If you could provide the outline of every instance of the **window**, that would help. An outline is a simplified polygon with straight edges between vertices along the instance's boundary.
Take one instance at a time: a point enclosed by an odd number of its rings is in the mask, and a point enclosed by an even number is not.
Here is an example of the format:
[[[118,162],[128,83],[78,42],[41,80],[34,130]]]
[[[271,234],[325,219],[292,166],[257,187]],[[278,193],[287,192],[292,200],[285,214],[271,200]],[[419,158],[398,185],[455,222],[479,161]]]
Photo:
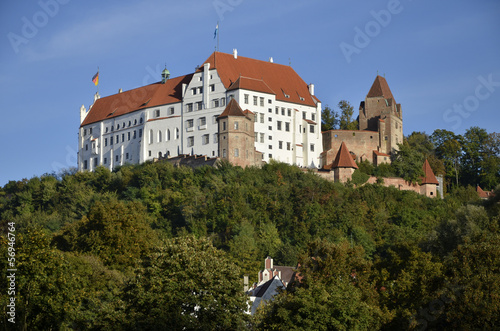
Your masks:
[[[260,114],[260,123],[264,123],[264,114]]]
[[[244,94],[244,103],[247,104],[248,104],[249,100],[249,95],[248,94]]]
[[[106,137],[104,140],[104,146],[106,147],[108,144],[108,140]]]
[[[196,95],[197,93],[197,89],[195,88],[191,88],[191,93],[192,95]]]
[[[128,132],[127,135],[128,141],[130,141],[131,137],[131,132]]]
[[[111,135],[110,140],[110,145],[113,145],[113,138]]]
[[[85,128],[83,131],[83,135],[86,136],[87,135],[87,131]]]
[[[268,122],[272,122],[272,117],[268,117]]]
[[[107,158],[104,158],[104,162],[102,163],[107,164]]]
[[[196,110],[202,110],[202,102],[200,101],[201,102],[196,102]]]
[[[306,119],[306,112],[302,112],[302,118],[305,119]]]
[[[129,121],[128,126],[129,128],[131,125],[131,121]]]
[[[215,108],[219,107],[219,99],[214,99],[213,102],[213,107]]]
[[[89,134],[92,134],[92,128],[89,128]]]
[[[226,102],[225,98],[221,98],[220,101],[220,106],[225,106],[225,100]]]
[[[310,151],[313,152],[314,152],[314,144],[310,144]]]
[[[194,146],[194,138],[195,137],[192,136],[188,137],[187,142],[187,146],[190,147]]]
[[[239,123],[240,122],[236,121],[234,123],[234,128],[235,130],[239,130]]]
[[[287,150],[291,150],[291,143],[289,142],[287,142]]]
[[[268,128],[271,132],[272,130],[272,126],[268,126]]]
[[[109,128],[107,127],[106,126],[105,133],[108,133]]]
[[[158,142],[162,142],[162,134],[161,130],[159,130],[157,136]]]
[[[291,109],[289,108],[288,107],[287,112],[289,114],[287,114],[290,118],[291,116]]]
[[[113,133],[114,129],[114,126],[111,126],[111,130]]]
[[[83,168],[86,170],[87,168],[88,170],[87,161],[87,160],[84,160]]]
[[[285,131],[288,132],[290,131],[290,123],[289,122],[285,122]]]
[[[268,145],[268,149],[272,149],[272,145]]]
[[[223,149],[222,157],[223,156],[225,159],[226,157],[226,149]]]
[[[311,124],[310,127],[310,133],[314,133],[315,132],[315,128],[314,125]]]
[[[270,134],[268,137],[269,140],[272,140],[272,136]]]
[[[98,163],[98,158],[96,158],[98,157],[94,158],[94,167],[97,167]]]
[[[275,109],[275,114],[279,114],[279,107],[276,106]]]
[[[215,91],[215,86],[216,85],[212,84],[210,86],[210,91],[213,92]]]
[[[151,157],[152,154],[151,151],[148,151],[149,158],[150,157]]]
[[[268,99],[268,104],[272,104],[272,100],[270,99]]]
[[[118,162],[119,160],[119,155],[116,155],[115,157],[115,161]]]
[[[214,143],[218,143],[218,133],[214,133],[216,134],[213,134],[213,141]]]
[[[134,120],[134,125],[137,125],[137,119]]]
[[[255,96],[253,98],[253,105],[256,106],[258,105],[258,98],[259,97]]]
[[[234,155],[235,157],[239,157],[239,150],[240,149],[236,148],[234,150]]]
[[[199,119],[199,125],[201,126],[205,126],[206,124],[206,117],[202,117],[200,118]]]
[[[149,144],[152,144],[154,140],[154,135],[153,130],[150,130],[149,139]]]
[[[126,134],[122,133],[122,142],[126,141],[125,140],[125,135]]]
[[[141,116],[140,121],[141,125],[143,122],[143,118]]]
[[[170,129],[167,129],[166,140],[169,141],[170,141],[171,138]]]
[[[188,119],[186,122],[186,127],[188,131],[192,131],[193,129],[194,124],[194,120],[192,119]]]
[[[174,108],[175,107],[170,107],[168,113],[169,115],[173,115],[175,111]]]
[[[277,130],[282,130],[282,121],[277,121]]]
[[[271,158],[272,160],[272,154],[268,154],[270,160]]]
[[[206,134],[202,136],[202,144],[204,145],[209,144],[209,134]]]
[[[264,143],[264,133],[260,133],[260,143]]]
[[[198,93],[201,94],[203,93],[203,87],[199,87],[198,89]]]
[[[176,135],[176,139],[179,139],[179,129],[177,128],[175,129]]]
[[[263,107],[264,107],[264,97],[260,97],[260,106]]]
[[[226,129],[226,123],[224,120],[222,123],[223,128],[222,129],[224,132]]]
[[[139,138],[143,137],[142,136],[142,129],[139,129]]]
[[[160,110],[158,109],[156,110],[155,111],[155,117],[160,117]]]
[[[254,116],[254,122],[257,122],[259,117],[258,118],[259,114],[257,113],[255,113]]]
[[[129,157],[129,153],[126,153],[126,158],[128,161]]]
[[[272,108],[268,108],[268,113],[272,113]]]
[[[188,112],[192,112],[193,110],[193,105],[192,103],[188,103],[187,105],[186,103],[186,111]]]
[[[312,121],[315,121],[315,114],[313,113],[312,112],[311,117]]]
[[[121,125],[117,124],[116,129],[119,130],[120,126]]]
[[[283,149],[283,141],[279,141],[279,149]]]
[[[137,137],[137,132],[135,129],[133,132],[133,139],[136,139]]]
[[[88,151],[88,144],[85,145],[85,150]]]

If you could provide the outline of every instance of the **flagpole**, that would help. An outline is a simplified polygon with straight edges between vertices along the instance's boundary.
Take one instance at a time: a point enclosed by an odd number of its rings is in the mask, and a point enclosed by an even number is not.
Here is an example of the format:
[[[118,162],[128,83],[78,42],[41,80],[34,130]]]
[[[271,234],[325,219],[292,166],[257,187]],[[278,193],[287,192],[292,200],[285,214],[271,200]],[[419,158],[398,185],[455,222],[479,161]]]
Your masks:
[[[96,85],[97,87],[97,94],[99,94],[99,84]],[[99,65],[98,67],[98,71],[97,76],[98,74],[98,80],[99,78]],[[99,81],[97,82],[99,83]]]
[[[220,31],[219,20],[217,23],[218,28],[217,35],[217,51],[219,51],[219,37]]]

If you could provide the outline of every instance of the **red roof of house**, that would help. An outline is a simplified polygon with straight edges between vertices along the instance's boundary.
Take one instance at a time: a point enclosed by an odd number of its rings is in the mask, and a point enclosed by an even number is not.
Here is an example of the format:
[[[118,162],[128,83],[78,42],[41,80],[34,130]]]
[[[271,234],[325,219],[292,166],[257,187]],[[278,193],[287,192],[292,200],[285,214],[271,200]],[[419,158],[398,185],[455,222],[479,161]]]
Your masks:
[[[367,95],[367,98],[372,97],[383,97],[386,99],[394,99],[394,98],[385,78],[378,75],[377,76],[373,84]]]
[[[236,59],[233,55],[214,51],[204,63],[210,63],[210,68],[216,68],[222,82],[226,88],[230,88],[240,77],[250,78],[263,81],[276,96],[277,100],[306,105],[315,107],[316,104],[309,90],[308,86],[296,72],[290,66],[238,56]],[[250,80],[246,79],[243,85],[256,87]],[[263,83],[257,83],[258,87],[263,87]],[[203,65],[197,70],[202,71]],[[242,84],[241,79],[239,84]]]
[[[244,77],[240,77],[233,83],[232,83],[228,90],[243,89],[261,92],[265,93],[272,94],[274,95],[275,93],[263,80],[259,79]]]
[[[384,156],[389,157],[390,155],[380,152],[376,150],[373,150],[373,154],[374,153],[378,156]]]
[[[477,192],[480,198],[482,199],[486,199],[490,197],[495,196],[495,194],[491,191],[484,191],[478,184],[477,187]]]
[[[424,176],[422,179],[421,185],[422,184],[434,184],[438,185],[439,183],[436,178],[430,165],[426,159],[423,165]]]
[[[131,90],[101,98],[96,100],[81,125],[82,126],[123,115],[141,109],[179,102],[182,100],[182,83],[188,84],[191,80],[192,74],[169,79],[163,84],[160,82],[148,85]]]
[[[236,100],[235,99],[231,99],[229,103],[227,105],[225,109],[219,116],[219,118],[221,118],[231,116],[242,116],[246,117],[245,113],[243,111]]]
[[[332,164],[331,168],[353,168],[357,169],[358,167],[352,157],[344,141],[342,141],[341,145],[335,159]]]

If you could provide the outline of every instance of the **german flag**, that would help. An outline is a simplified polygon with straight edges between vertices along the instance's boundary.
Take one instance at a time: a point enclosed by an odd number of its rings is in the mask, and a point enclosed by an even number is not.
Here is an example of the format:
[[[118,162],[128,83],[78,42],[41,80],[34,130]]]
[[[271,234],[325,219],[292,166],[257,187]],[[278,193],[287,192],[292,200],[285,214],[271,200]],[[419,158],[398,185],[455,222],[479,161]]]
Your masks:
[[[98,85],[99,79],[99,72],[98,72],[92,77],[92,81],[95,85],[96,86]]]

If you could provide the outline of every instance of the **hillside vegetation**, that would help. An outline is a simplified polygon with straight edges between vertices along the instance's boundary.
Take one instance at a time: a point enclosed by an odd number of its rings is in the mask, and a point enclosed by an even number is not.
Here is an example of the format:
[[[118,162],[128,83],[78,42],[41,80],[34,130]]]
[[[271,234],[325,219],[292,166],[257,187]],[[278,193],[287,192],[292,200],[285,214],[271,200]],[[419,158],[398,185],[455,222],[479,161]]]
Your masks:
[[[49,175],[8,183],[0,191],[1,234],[8,232],[8,223],[15,223],[16,277],[16,328],[28,330],[66,329],[184,330],[291,329],[350,330],[453,329],[500,328],[500,274],[499,189],[491,200],[479,201],[474,187],[458,187],[443,199],[430,199],[418,194],[377,185],[352,186],[333,183],[293,166],[273,162],[262,167],[242,169],[226,163],[217,168],[175,168],[168,163],[159,162],[118,168],[113,172],[101,167],[94,172],[68,173],[58,176]],[[290,284],[289,289],[251,318],[244,313],[247,299],[243,293],[243,275],[247,273],[254,282],[266,256],[273,257],[277,265],[299,266],[302,280]],[[7,272],[7,238],[2,235],[0,268],[4,280]],[[8,298],[3,290],[0,303],[5,312]],[[12,326],[5,313],[0,323],[7,329]]]

